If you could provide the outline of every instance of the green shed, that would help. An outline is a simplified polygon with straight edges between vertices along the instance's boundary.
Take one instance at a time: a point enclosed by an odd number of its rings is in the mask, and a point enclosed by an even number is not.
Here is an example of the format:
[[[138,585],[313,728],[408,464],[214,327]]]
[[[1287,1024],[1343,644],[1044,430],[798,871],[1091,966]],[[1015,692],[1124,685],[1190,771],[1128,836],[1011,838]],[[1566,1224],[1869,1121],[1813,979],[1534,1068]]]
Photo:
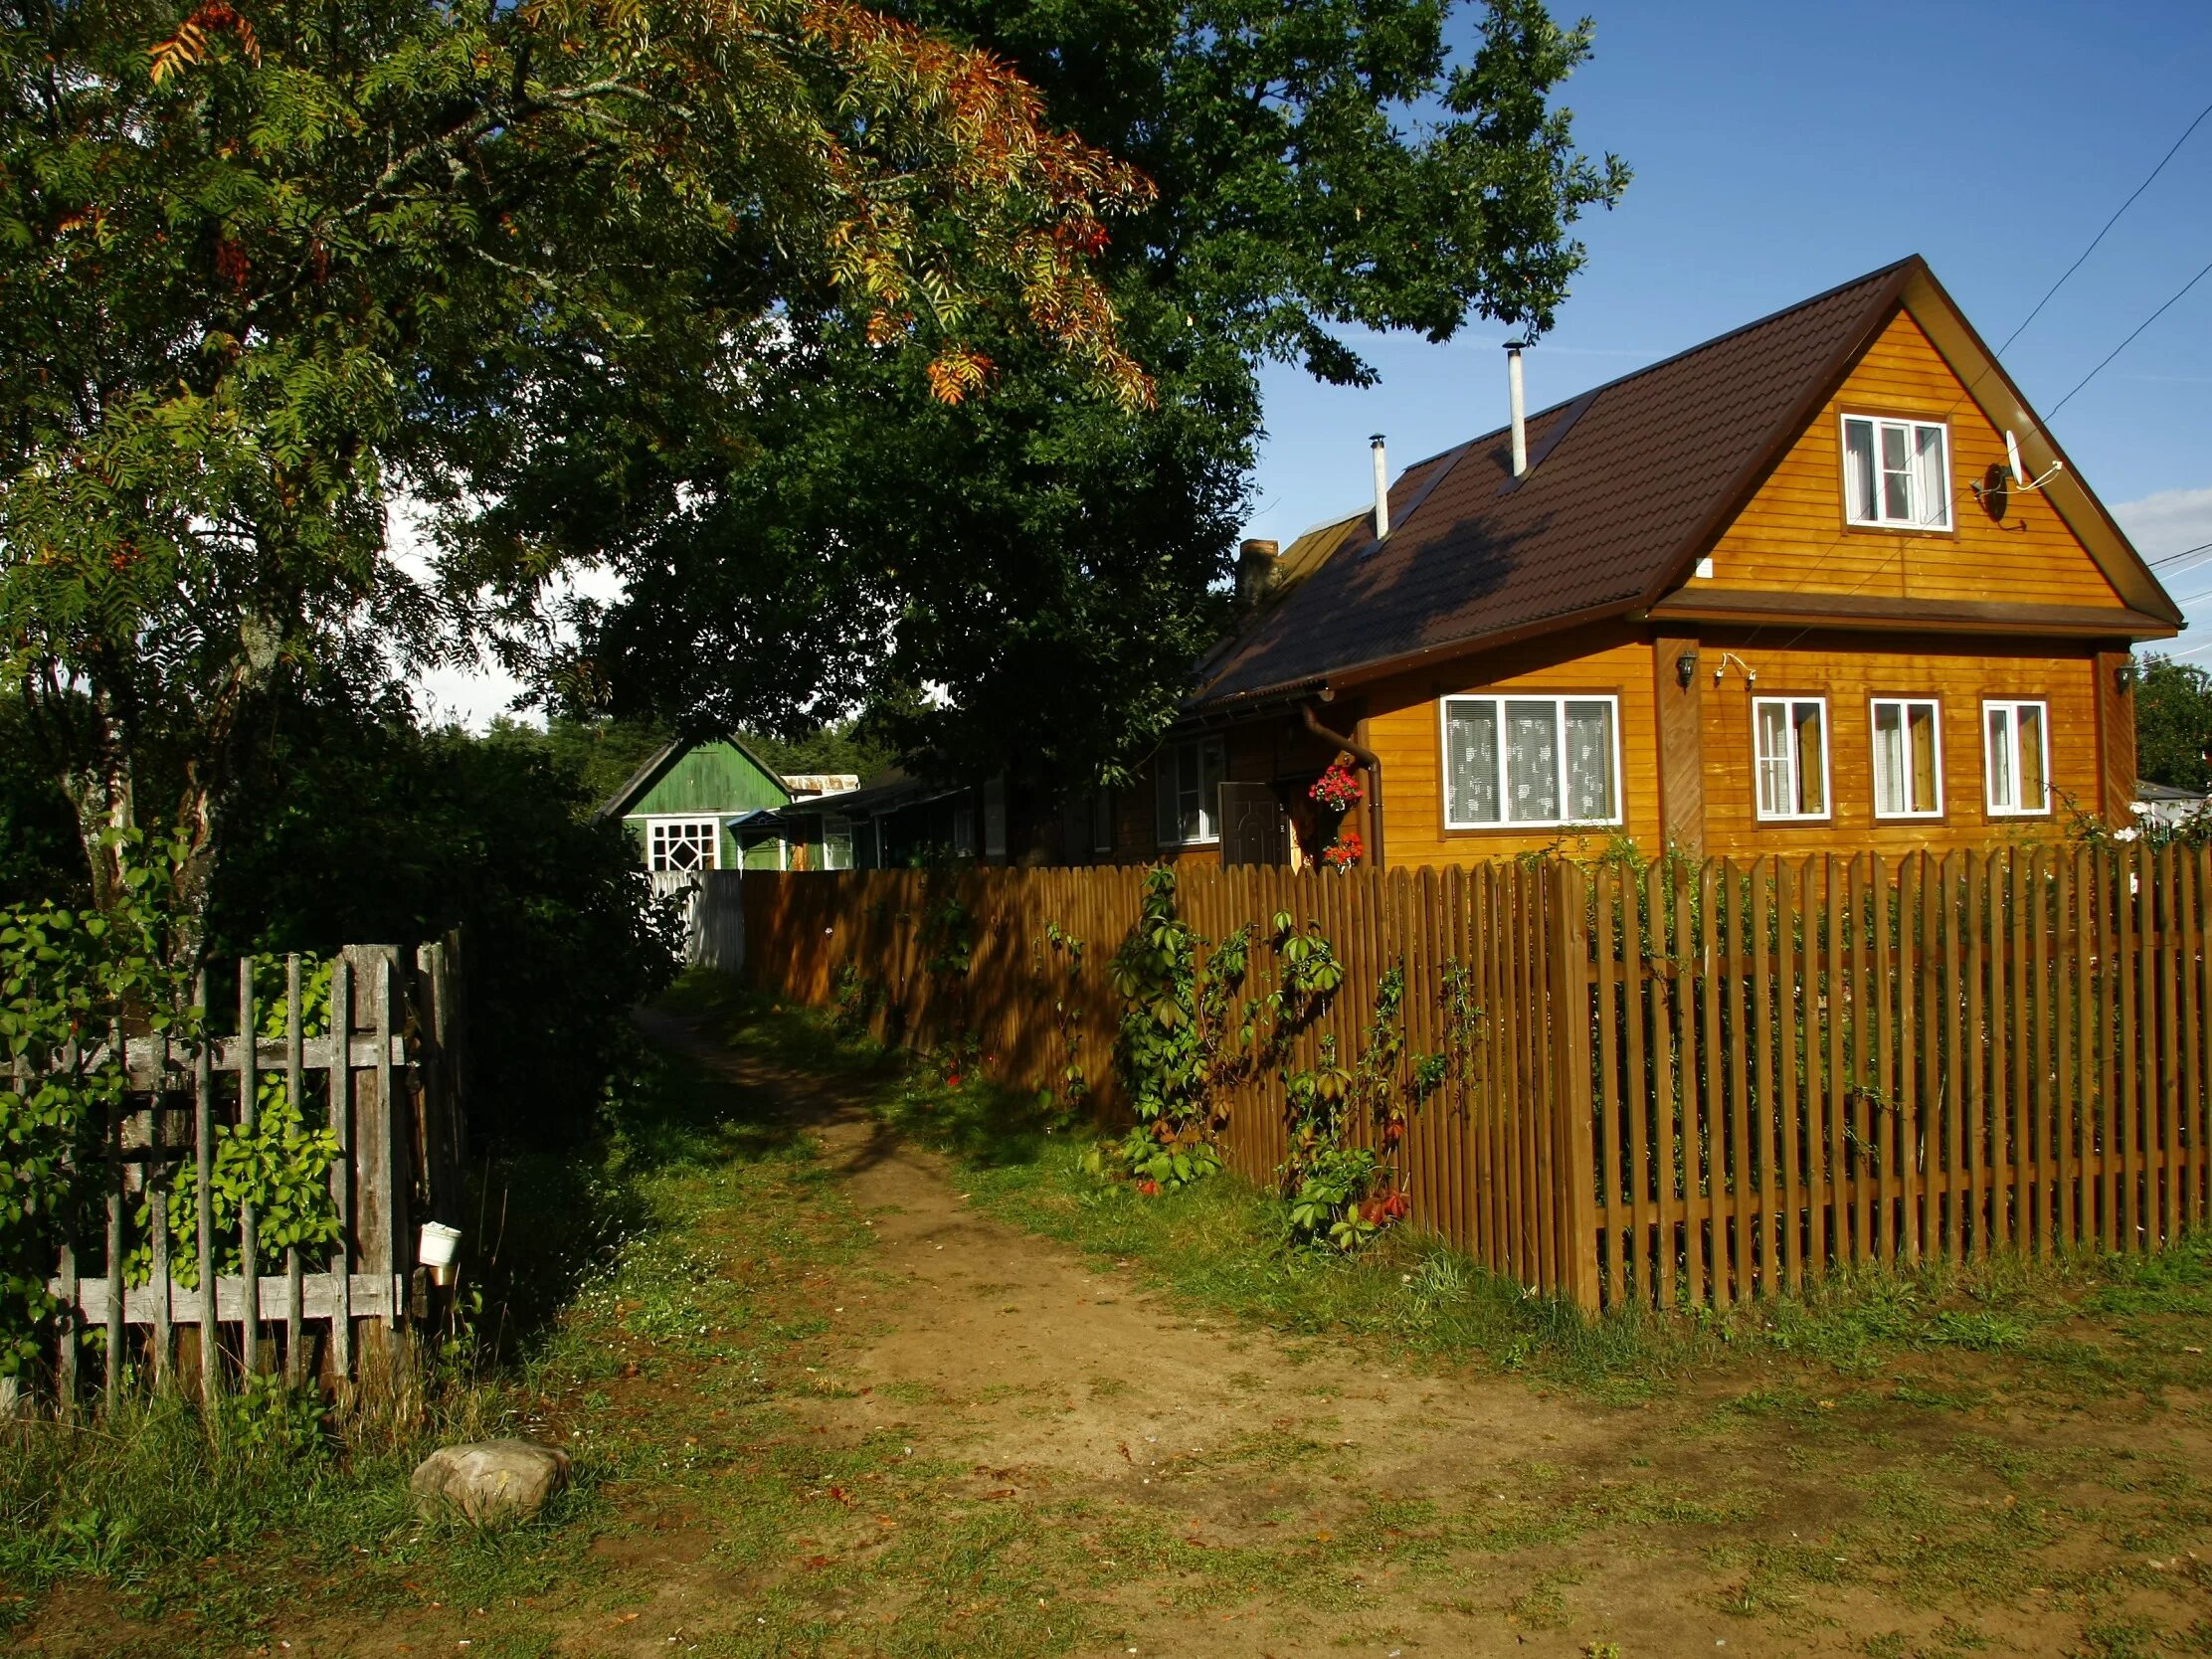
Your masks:
[[[793,795],[771,765],[738,738],[724,737],[688,743],[672,741],[655,754],[596,812],[601,819],[618,819],[630,830],[648,870],[681,871],[710,868],[783,868],[791,861],[793,847],[776,834],[745,830],[748,820],[791,804]]]

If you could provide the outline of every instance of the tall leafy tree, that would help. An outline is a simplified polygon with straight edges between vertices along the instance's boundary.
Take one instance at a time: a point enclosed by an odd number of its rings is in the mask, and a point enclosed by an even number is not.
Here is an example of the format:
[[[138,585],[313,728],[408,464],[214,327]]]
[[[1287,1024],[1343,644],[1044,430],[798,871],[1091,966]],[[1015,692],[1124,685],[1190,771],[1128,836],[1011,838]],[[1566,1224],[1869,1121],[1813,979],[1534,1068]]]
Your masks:
[[[842,0],[296,0],[281,7],[230,0],[0,0],[0,660],[72,805],[99,898],[120,879],[115,833],[147,819],[180,824],[191,850],[177,877],[181,949],[196,950],[227,798],[258,737],[256,710],[288,675],[374,680],[393,652],[435,657],[501,611],[525,619],[540,582],[581,549],[605,479],[580,473],[568,533],[518,534],[496,514],[516,470],[584,405],[648,451],[657,431],[725,452],[749,440],[729,417],[800,314],[896,356],[928,398],[957,403],[985,380],[978,340],[1037,339],[1105,404],[1135,406],[1152,395],[1088,264],[1108,217],[1141,206],[1149,187],[1134,170],[1042,124],[1037,95],[996,60]],[[438,558],[429,574],[394,557],[385,509],[402,489],[436,508]]]
[[[859,704],[877,729],[949,769],[1023,768],[1068,782],[1124,770],[1173,716],[1192,665],[1225,622],[1222,591],[1261,427],[1258,366],[1291,361],[1331,383],[1372,383],[1357,330],[1410,330],[1440,342],[1479,316],[1535,336],[1548,329],[1585,254],[1571,230],[1580,213],[1614,202],[1628,179],[1620,161],[1581,154],[1558,92],[1591,48],[1591,25],[1560,26],[1540,0],[1323,0],[1291,7],[1194,0],[903,0],[904,16],[1004,53],[1044,94],[1054,120],[1143,168],[1158,192],[1098,253],[1130,345],[1156,377],[1157,402],[1137,409],[1084,395],[1054,358],[1015,338],[982,346],[989,399],[934,407],[911,395],[912,369],[836,316],[796,314],[752,390],[751,444],[726,452],[591,427],[573,461],[513,497],[553,508],[577,471],[626,457],[599,531],[630,586],[624,603],[582,610],[581,690],[707,728],[746,721],[802,723]],[[1474,50],[1455,57],[1447,43],[1466,24]]]
[[[2135,692],[2138,768],[2141,778],[2172,787],[2203,791],[2212,786],[2212,674],[2200,665],[2153,652],[2141,659],[2141,676]]]

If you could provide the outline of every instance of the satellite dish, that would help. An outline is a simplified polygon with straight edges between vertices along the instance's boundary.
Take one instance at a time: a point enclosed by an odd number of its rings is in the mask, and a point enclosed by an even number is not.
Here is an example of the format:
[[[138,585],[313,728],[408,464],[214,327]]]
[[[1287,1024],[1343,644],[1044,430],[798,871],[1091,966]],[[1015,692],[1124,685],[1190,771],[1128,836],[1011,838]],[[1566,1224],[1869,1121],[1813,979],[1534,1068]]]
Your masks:
[[[2042,474],[2030,477],[2022,461],[2016,437],[2009,428],[2004,435],[2008,469],[2017,492],[2025,493],[2037,490],[2063,468],[2063,462],[2055,461]]]

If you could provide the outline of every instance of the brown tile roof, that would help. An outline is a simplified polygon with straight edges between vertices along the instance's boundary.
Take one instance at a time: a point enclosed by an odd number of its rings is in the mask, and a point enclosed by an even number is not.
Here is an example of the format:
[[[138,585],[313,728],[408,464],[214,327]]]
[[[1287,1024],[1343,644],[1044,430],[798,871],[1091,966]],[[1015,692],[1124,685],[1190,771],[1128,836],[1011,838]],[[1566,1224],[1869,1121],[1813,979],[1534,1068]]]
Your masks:
[[[1758,477],[1813,417],[1842,369],[1886,322],[1910,277],[1927,270],[1915,256],[1531,417],[1527,429],[1531,467],[1517,485],[1511,477],[1507,431],[1500,429],[1410,467],[1390,489],[1392,532],[1379,547],[1366,535],[1352,534],[1295,588],[1203,663],[1195,704],[1215,705],[1288,689],[1332,674],[1565,626],[1574,619],[1649,605],[1711,541]]]

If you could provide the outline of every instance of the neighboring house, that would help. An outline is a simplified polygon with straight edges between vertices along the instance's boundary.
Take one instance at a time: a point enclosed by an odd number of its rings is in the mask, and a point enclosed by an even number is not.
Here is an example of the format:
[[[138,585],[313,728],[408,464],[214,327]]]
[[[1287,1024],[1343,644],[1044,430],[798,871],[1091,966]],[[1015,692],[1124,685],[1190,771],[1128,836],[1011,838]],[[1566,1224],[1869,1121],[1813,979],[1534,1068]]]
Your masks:
[[[979,786],[936,784],[892,768],[861,787],[846,790],[797,802],[759,820],[758,830],[822,848],[824,855],[804,867],[834,869],[896,868],[952,862],[1006,862],[1008,858],[1008,804],[1004,784],[995,778]]]
[[[2137,820],[2168,828],[2176,827],[2204,812],[2208,801],[2203,793],[2138,779],[2134,791],[2133,812]]]
[[[1922,260],[1916,256],[1526,419],[1521,475],[1508,426],[1404,470],[1380,505],[1306,534],[1278,559],[1272,543],[1246,543],[1240,579],[1249,622],[1199,664],[1198,688],[1156,758],[1152,789],[1077,807],[1042,836],[1068,862],[1179,857],[1273,863],[1316,854],[1338,829],[1306,796],[1334,754],[1353,752],[1368,795],[1351,816],[1373,864],[1471,863],[1584,836],[1727,855],[1955,846],[2060,833],[2071,808],[2123,824],[2136,797],[2131,645],[2176,634],[2181,614]],[[2006,434],[2017,440],[2024,478],[2008,472]]]
[[[619,819],[632,833],[647,868],[657,872],[750,868],[778,869],[820,863],[824,850],[763,827],[764,816],[810,794],[850,788],[856,780],[842,775],[783,778],[741,739],[726,737],[692,743],[670,742],[654,754],[595,813],[600,819]]]

